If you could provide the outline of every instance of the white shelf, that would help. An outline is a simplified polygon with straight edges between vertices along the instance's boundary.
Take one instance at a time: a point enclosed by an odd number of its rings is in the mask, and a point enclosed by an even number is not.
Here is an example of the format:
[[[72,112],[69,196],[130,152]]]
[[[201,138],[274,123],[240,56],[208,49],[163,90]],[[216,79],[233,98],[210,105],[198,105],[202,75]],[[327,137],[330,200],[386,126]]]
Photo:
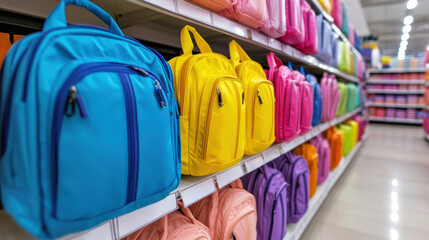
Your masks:
[[[369,89],[368,88],[367,93],[384,94],[424,94],[424,90],[399,90],[381,89]]]
[[[360,112],[363,108],[359,108],[352,112],[348,113],[329,122],[319,124],[306,134],[296,138],[290,142],[276,143],[263,152],[255,155],[243,157],[242,161],[236,165],[223,171],[209,175],[200,177],[190,176],[183,176],[178,188],[175,190],[166,198],[153,204],[119,217],[108,221],[99,226],[82,233],[71,234],[61,238],[62,240],[93,239],[120,239],[171,212],[178,209],[177,200],[181,199],[186,207],[200,200],[216,191],[216,184],[221,188],[226,185],[252,171],[260,167],[309,140],[331,127],[336,125],[352,117]]]
[[[413,69],[370,69],[369,72],[371,74],[376,74],[393,73],[422,73],[426,72],[426,69],[424,68],[417,68]]]
[[[298,240],[301,236],[311,221],[318,210],[325,200],[329,193],[343,173],[361,147],[363,143],[366,139],[368,134],[368,130],[367,130],[361,142],[358,142],[354,148],[350,152],[348,156],[344,157],[337,168],[329,173],[329,177],[323,184],[318,186],[315,194],[310,201],[308,210],[300,221],[296,224],[287,224],[287,232],[284,240]]]
[[[385,118],[373,117],[369,117],[369,120],[373,122],[381,122],[398,123],[415,124],[421,124],[424,122],[420,119],[409,119],[391,118]]]
[[[224,17],[193,4],[182,0],[165,0],[161,1],[151,0],[126,0],[152,10],[172,17],[177,19],[181,19],[195,23],[211,31],[215,31],[223,35],[215,38],[227,38],[228,35],[235,39],[239,39],[263,48],[265,54],[269,51],[273,51],[280,55],[311,66],[323,71],[329,72],[347,81],[358,83],[359,79],[355,76],[345,73],[334,67],[324,63],[312,56],[304,54],[298,50],[292,47],[266,35],[256,30],[236,22],[230,20]],[[122,26],[129,26],[129,22],[136,22],[136,13],[125,13],[119,15],[118,23]],[[174,37],[178,39],[179,35],[175,30]],[[260,48],[254,52],[261,51]]]
[[[373,80],[369,79],[371,80],[366,81],[367,84],[425,84],[425,80]]]
[[[367,107],[382,107],[399,108],[425,108],[425,105],[423,104],[393,104],[375,103],[367,103]]]

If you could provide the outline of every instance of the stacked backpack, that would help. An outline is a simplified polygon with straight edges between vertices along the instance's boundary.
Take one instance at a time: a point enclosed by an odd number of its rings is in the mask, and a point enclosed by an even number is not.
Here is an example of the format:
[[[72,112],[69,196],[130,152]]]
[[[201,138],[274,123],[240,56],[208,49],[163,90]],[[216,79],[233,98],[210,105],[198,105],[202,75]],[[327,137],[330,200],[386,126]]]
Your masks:
[[[321,81],[322,108],[321,109],[321,119],[324,123],[325,122],[332,120],[336,117],[340,99],[340,89],[339,91],[337,80],[336,80],[334,75],[329,75],[325,72]]]

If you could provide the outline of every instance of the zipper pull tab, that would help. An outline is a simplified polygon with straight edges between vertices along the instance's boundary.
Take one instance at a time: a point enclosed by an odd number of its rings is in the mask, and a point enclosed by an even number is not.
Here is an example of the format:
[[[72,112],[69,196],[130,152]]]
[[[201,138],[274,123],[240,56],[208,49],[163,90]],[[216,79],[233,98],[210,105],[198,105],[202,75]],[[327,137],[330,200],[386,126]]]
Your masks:
[[[64,113],[67,117],[71,117],[74,115],[75,111],[75,107],[77,91],[76,85],[75,87],[74,85],[70,87],[68,97],[66,104],[64,108]],[[71,105],[71,108],[69,112],[69,109],[69,105]]]
[[[245,94],[243,90],[242,95],[242,105],[244,105],[245,101]]]
[[[259,100],[260,104],[263,104],[263,101],[260,94],[259,90],[257,90],[257,96]]]
[[[146,76],[148,75],[148,71],[147,73],[144,69],[137,67],[129,65],[128,67],[133,70],[137,72],[137,73],[142,76]]]
[[[156,96],[161,107],[164,108],[168,105],[167,104],[165,100],[162,87],[159,82],[158,80],[154,79],[155,81],[155,90]]]
[[[219,88],[217,88],[218,101],[219,107],[225,106],[224,105],[222,98],[221,92]]]

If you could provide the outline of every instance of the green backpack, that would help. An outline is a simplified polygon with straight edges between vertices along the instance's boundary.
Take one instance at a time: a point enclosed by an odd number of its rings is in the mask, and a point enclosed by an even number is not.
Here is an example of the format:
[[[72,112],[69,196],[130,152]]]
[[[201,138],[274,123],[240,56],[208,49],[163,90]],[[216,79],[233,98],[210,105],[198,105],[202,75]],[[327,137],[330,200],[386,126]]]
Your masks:
[[[339,82],[338,85],[338,89],[340,92],[340,98],[338,107],[337,114],[338,117],[344,115],[346,112],[348,99],[348,95],[349,93],[347,85],[344,83]]]
[[[340,41],[339,46],[340,56],[339,69],[344,72],[349,73],[350,73],[351,57],[349,56],[351,56],[349,44],[343,41]]]
[[[341,30],[348,39],[349,37],[349,24],[348,19],[347,10],[344,3],[342,3],[343,16],[342,19],[343,17],[343,22]]]
[[[343,152],[343,156],[347,156],[353,147],[353,140],[352,127],[348,125],[344,124],[340,124],[338,128],[344,131],[344,135]]]
[[[358,89],[356,85],[352,83],[348,83],[347,86],[348,92],[348,96],[346,110],[347,112],[351,112],[357,108],[358,106]]]

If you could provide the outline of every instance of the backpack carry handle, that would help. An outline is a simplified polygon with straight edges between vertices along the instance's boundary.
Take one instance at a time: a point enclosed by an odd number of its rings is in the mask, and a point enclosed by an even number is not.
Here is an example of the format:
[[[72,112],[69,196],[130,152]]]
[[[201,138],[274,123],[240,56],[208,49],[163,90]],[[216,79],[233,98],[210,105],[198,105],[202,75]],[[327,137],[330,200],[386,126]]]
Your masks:
[[[120,36],[124,36],[120,28],[115,21],[109,14],[99,7],[93,3],[87,0],[62,0],[54,10],[50,14],[46,20],[42,31],[47,31],[56,28],[63,27],[67,27],[67,22],[65,14],[65,6],[70,5],[74,5],[85,8],[89,11],[95,15],[100,19],[106,24],[108,25],[110,30]]]
[[[230,55],[231,61],[234,67],[236,67],[240,62],[248,60],[252,60],[250,58],[240,45],[234,40],[232,40],[229,44]]]
[[[181,41],[182,49],[185,55],[192,55],[192,52],[194,48],[194,46],[193,42],[191,38],[190,31],[193,35],[196,43],[201,53],[212,53],[212,51],[210,47],[206,41],[199,34],[194,27],[192,27],[188,25],[186,25],[181,31]]]
[[[273,68],[279,67],[283,65],[283,62],[272,52],[270,52],[267,56],[267,61],[270,68],[271,69],[275,69]]]

